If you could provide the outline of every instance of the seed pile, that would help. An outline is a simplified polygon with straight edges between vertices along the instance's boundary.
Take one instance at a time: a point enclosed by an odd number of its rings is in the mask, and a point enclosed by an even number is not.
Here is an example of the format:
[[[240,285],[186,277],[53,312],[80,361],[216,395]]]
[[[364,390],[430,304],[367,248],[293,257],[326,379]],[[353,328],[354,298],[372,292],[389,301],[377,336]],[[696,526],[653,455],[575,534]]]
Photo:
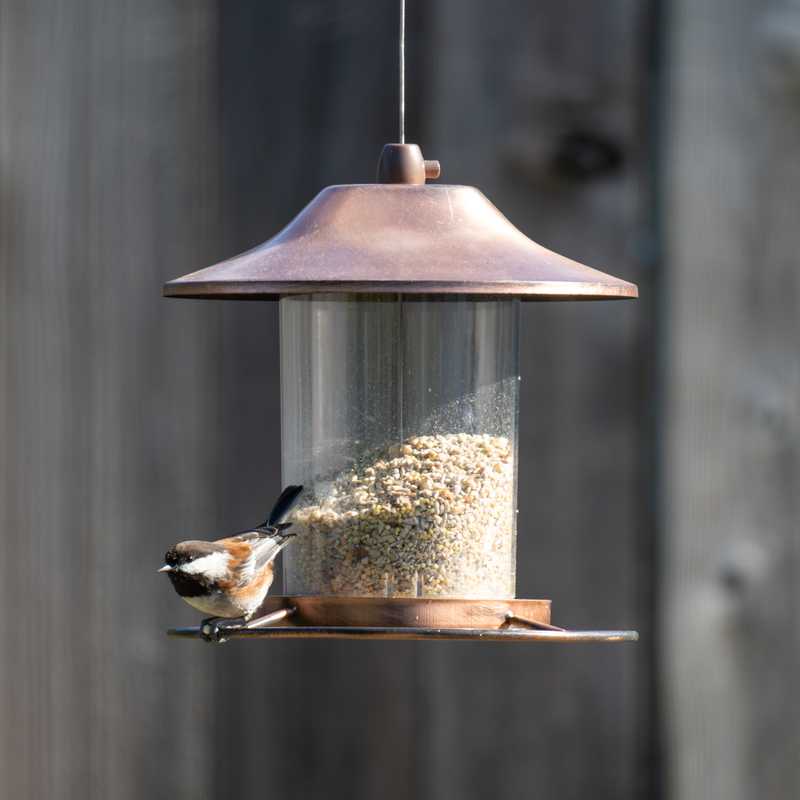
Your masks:
[[[415,436],[365,461],[315,489],[324,494],[292,515],[297,537],[285,562],[294,593],[321,593],[341,595],[507,597],[514,595],[514,468],[512,448],[506,437],[463,434]]]

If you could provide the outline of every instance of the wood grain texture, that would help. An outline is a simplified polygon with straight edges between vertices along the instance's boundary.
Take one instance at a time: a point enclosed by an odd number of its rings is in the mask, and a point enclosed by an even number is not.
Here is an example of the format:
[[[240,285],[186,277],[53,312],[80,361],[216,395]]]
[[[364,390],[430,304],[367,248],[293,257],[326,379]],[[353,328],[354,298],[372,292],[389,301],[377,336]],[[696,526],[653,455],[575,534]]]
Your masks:
[[[226,255],[233,255],[266,239],[283,226],[327,184],[372,180],[382,143],[396,134],[394,115],[396,8],[394,0],[305,0],[301,2],[247,0],[220,5],[222,105]],[[417,669],[418,651],[402,643],[272,642],[264,649],[253,643],[226,649],[216,689],[226,699],[228,713],[217,718],[216,742],[237,757],[216,762],[215,791],[218,796],[245,796],[263,784],[265,772],[270,773],[272,790],[294,797],[402,798],[414,792],[416,754],[421,746],[419,707],[413,701],[422,678]],[[225,488],[222,503],[227,525],[241,525],[242,518],[264,518],[263,497],[280,486],[280,401],[277,303],[224,303],[222,383],[232,389],[223,396],[225,431],[220,476]],[[168,300],[174,304],[216,305],[208,302]]]
[[[190,653],[165,643],[161,631],[177,609],[154,569],[167,545],[186,531],[214,530],[216,498],[204,491],[215,471],[213,421],[219,392],[212,367],[218,310],[168,306],[158,299],[163,279],[221,254],[216,132],[216,23],[213,3],[77,1],[63,4],[35,0],[0,4],[0,276],[0,361],[2,445],[0,451],[2,645],[0,795],[21,798],[77,798],[208,797],[214,705],[214,653]]]
[[[781,800],[800,796],[800,717],[792,690],[800,667],[800,636],[798,628],[800,553],[800,275],[797,260],[797,211],[800,192],[800,162],[797,155],[800,124],[800,7],[796,2],[675,2],[668,96],[666,238],[670,267],[665,303],[669,388],[664,424],[667,489],[664,501],[665,526],[662,602],[672,797]]]
[[[638,302],[526,305],[522,313],[518,595],[552,597],[554,623],[571,628],[613,627],[640,629],[644,641],[632,648],[562,649],[523,653],[493,645],[468,651],[449,645],[424,652],[436,711],[431,717],[430,795],[442,799],[495,795],[510,798],[530,796],[569,798],[655,797],[648,653],[652,635],[647,614],[651,562],[646,558],[647,512],[641,499],[646,489],[647,438],[644,434],[648,394],[639,381],[653,321]],[[478,185],[526,235],[556,252],[637,283],[644,298],[651,283],[646,252],[637,246],[648,236],[645,217],[649,201],[642,121],[647,88],[643,44],[650,6],[646,3],[518,2],[483,3],[448,0],[437,3],[430,51],[429,122],[423,143],[427,157],[442,161],[443,181]],[[605,165],[600,155],[613,149],[620,157],[616,166]],[[574,169],[585,158],[602,169]]]
[[[501,645],[402,644],[269,642],[269,649],[244,645],[228,656],[240,666],[220,687],[232,710],[221,735],[242,748],[236,769],[219,764],[220,786],[242,793],[265,769],[300,796],[319,797],[332,788],[351,798],[529,796],[654,797],[647,646],[521,651]],[[410,5],[409,140],[419,141],[428,157],[442,159],[444,182],[478,184],[516,224],[541,243],[647,287],[649,278],[635,245],[647,236],[645,154],[638,146],[644,89],[639,45],[649,6],[627,2],[607,4],[502,2],[502,9],[464,0]],[[522,485],[518,594],[554,593],[554,622],[577,627],[647,627],[650,571],[645,529],[646,398],[637,368],[650,336],[647,320],[635,303],[529,307],[523,329]],[[370,180],[381,145],[394,136],[394,2],[265,4],[252,1],[226,5],[223,10],[224,120],[230,254],[263,240],[328,183]],[[230,386],[248,385],[248,392],[231,395],[239,420],[227,433],[240,443],[227,469],[233,478],[231,510],[253,503],[265,478],[265,466],[247,473],[238,455],[248,447],[269,455],[278,439],[278,399],[269,373],[252,367],[278,361],[274,307],[245,304],[225,310],[236,342],[225,357]],[[558,166],[576,130],[625,151],[625,167],[575,181]],[[281,31],[268,48],[258,31]],[[250,690],[236,697],[243,676]],[[276,727],[283,749],[273,748]]]

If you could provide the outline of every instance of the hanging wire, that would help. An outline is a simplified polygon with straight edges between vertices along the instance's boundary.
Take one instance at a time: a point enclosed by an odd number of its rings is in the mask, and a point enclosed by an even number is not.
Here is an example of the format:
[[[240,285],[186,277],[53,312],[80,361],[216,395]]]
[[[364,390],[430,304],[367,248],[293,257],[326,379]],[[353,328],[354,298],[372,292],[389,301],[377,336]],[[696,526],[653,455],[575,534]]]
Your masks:
[[[399,46],[399,143],[405,144],[405,23],[406,19],[405,6],[405,0],[400,0],[400,23]]]

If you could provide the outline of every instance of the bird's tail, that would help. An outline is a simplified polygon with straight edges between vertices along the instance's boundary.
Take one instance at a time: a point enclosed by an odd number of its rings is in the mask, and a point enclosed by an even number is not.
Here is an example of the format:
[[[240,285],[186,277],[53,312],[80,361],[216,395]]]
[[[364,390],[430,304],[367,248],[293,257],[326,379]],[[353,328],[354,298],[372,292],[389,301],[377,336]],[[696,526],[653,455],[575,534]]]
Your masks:
[[[293,485],[285,488],[277,499],[267,520],[259,527],[264,528],[281,528],[288,527],[288,524],[283,524],[283,521],[288,514],[298,498],[303,489],[303,486]]]

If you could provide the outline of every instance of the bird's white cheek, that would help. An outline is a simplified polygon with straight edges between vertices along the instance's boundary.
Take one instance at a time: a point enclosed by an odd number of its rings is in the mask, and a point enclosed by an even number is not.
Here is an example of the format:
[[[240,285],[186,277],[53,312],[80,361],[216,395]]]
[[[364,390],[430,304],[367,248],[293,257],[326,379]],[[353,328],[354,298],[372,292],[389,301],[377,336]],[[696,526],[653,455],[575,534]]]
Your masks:
[[[221,552],[216,552],[197,559],[182,566],[181,570],[187,574],[192,575],[202,574],[206,579],[216,580],[224,578],[228,572],[228,564],[230,557],[227,553]]]

